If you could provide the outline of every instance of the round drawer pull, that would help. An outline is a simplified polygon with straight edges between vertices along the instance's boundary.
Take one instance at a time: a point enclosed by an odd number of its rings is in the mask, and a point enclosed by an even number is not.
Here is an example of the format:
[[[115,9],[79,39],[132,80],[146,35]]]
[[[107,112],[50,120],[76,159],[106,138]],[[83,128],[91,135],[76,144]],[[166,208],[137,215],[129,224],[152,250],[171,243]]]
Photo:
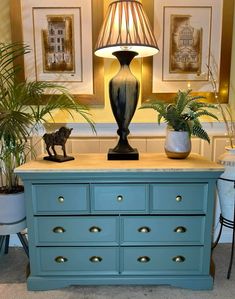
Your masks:
[[[182,196],[178,195],[176,197],[176,201],[179,202],[183,201],[182,200]]]
[[[143,233],[148,233],[152,230],[148,227],[140,227],[138,230],[138,232]]]
[[[174,232],[179,233],[185,233],[187,230],[185,227],[181,226],[177,227],[174,229]]]
[[[118,195],[117,198],[118,203],[119,202],[123,201],[123,199],[124,199],[122,195]]]
[[[65,232],[65,229],[62,227],[55,227],[53,230],[54,233],[60,233],[58,234],[63,233]]]
[[[172,259],[172,260],[177,263],[181,263],[185,261],[185,257],[181,256],[177,256]]]
[[[90,259],[91,262],[94,263],[98,263],[102,261],[102,258],[98,256],[92,256]]]
[[[58,199],[59,204],[60,203],[64,203],[64,197],[63,196],[59,196]]]
[[[58,263],[64,263],[68,261],[68,259],[62,256],[59,256],[55,258],[55,261]]]
[[[98,233],[102,231],[102,229],[98,227],[94,226],[92,227],[88,230],[92,233]]]
[[[138,258],[137,261],[141,263],[148,263],[150,260],[151,259],[147,256],[142,256]]]

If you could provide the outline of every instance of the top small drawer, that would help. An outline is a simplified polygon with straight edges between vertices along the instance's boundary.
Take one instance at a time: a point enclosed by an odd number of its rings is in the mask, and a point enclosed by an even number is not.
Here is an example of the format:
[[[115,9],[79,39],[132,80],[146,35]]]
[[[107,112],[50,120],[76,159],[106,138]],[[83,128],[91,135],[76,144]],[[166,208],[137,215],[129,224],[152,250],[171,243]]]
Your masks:
[[[146,213],[148,210],[148,186],[144,184],[94,184],[92,187],[92,199],[91,208],[93,213],[104,213],[108,214],[135,213]]]
[[[33,190],[33,208],[35,214],[41,214],[45,215],[53,213],[60,214],[71,214],[85,213],[89,212],[89,197],[88,199],[89,191],[89,185],[83,184],[40,184],[32,186]]]
[[[152,212],[157,213],[169,213],[182,214],[186,212],[193,214],[203,214],[206,212],[208,192],[208,184],[204,183],[160,183],[151,185],[151,208]]]

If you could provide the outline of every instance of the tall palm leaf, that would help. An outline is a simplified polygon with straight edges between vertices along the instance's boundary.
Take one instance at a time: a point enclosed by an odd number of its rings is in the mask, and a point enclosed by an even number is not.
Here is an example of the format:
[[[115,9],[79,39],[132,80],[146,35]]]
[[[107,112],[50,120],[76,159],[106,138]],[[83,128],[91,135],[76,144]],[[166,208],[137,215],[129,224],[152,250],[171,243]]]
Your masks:
[[[15,77],[20,70],[19,66],[14,64],[17,59],[29,52],[29,46],[19,43],[4,44],[0,42],[0,168],[5,177],[6,183],[4,189],[8,191],[17,190],[18,184],[18,179],[14,174],[14,168],[24,162],[25,158],[25,151],[33,150],[29,145],[27,141],[30,136],[33,129],[39,124],[46,122],[49,116],[53,121],[53,112],[58,109],[67,111],[72,117],[74,112],[80,114],[90,125],[93,131],[95,131],[94,122],[90,119],[90,115],[87,107],[81,104],[69,93],[67,89],[52,82],[18,82]],[[48,93],[46,101],[43,94]]]

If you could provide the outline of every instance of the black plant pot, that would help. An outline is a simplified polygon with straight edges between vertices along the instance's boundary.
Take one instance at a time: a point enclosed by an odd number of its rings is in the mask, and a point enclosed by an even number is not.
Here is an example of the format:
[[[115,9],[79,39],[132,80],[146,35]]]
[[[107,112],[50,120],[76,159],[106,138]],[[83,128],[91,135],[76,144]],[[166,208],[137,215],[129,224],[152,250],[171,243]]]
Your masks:
[[[130,132],[128,127],[135,112],[137,105],[139,94],[139,82],[131,72],[129,66],[132,60],[138,53],[130,51],[119,51],[112,54],[116,56],[120,63],[120,69],[116,76],[110,81],[109,86],[109,93],[112,110],[118,126],[117,134],[119,135],[119,139],[118,143],[114,148],[109,150],[108,156],[108,160],[139,160],[139,155],[137,149],[133,149],[130,145],[128,141],[127,137]]]

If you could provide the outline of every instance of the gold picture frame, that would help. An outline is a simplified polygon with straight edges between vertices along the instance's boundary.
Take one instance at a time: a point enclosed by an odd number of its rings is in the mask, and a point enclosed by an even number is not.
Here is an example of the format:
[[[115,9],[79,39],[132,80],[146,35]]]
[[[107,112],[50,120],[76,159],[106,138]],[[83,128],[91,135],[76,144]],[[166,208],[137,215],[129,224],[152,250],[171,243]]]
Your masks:
[[[228,103],[231,61],[232,36],[233,28],[233,22],[234,0],[223,0],[223,8],[222,15],[223,13],[222,24],[222,32],[221,45],[217,45],[221,48],[220,70],[219,77],[220,78],[218,91],[220,96],[221,103]],[[170,92],[158,92],[160,93],[153,92],[153,57],[148,57],[143,59],[142,70],[142,78],[145,78],[142,81],[142,102],[143,102],[149,99],[161,99],[167,102],[171,102],[176,93]],[[144,9],[148,16],[153,27],[154,19],[154,1],[159,1],[157,0],[142,1]],[[214,96],[214,92],[194,92],[195,96],[199,94],[205,96],[208,102],[215,102]],[[174,2],[174,6],[178,6]]]
[[[103,21],[103,0],[88,0],[91,1],[92,34],[91,41],[92,39],[91,46],[93,48],[88,51],[91,53],[91,67],[93,71],[90,76],[91,80],[87,80],[87,85],[89,85],[93,79],[93,84],[89,92],[86,93],[85,88],[83,93],[75,93],[71,91],[79,102],[86,105],[94,107],[104,106],[104,68],[103,59],[98,57],[94,55],[94,49],[98,34]],[[25,42],[23,39],[23,24],[22,17],[21,0],[10,0],[10,8],[12,31],[12,41],[17,42]],[[50,11],[49,8],[53,8],[56,13],[54,13],[54,21],[58,10],[58,17],[63,15],[63,1],[67,2],[67,8],[69,3],[65,0],[61,0],[60,7],[54,5],[55,2],[52,2],[51,7],[48,7],[52,1],[48,0],[49,5],[45,8],[40,6],[40,1],[36,1],[37,3],[36,5],[41,8],[41,11],[49,16]],[[21,65],[23,70],[20,76],[21,81],[25,79],[25,64],[23,57],[16,62]],[[42,48],[43,50],[42,42],[36,46],[35,45],[35,49]],[[81,17],[77,22],[89,22],[89,20],[85,20]],[[82,65],[83,62],[82,55],[80,55],[80,64]],[[73,13],[73,7],[67,9],[68,11]],[[40,42],[37,37],[38,36],[34,37],[35,42]],[[35,35],[35,29],[32,24],[33,35]],[[84,52],[83,55],[87,55],[87,51],[81,50]],[[69,16],[66,10],[64,10],[64,14]],[[38,75],[39,81],[43,80]],[[48,72],[50,76],[53,73]],[[63,82],[58,82],[59,84],[63,84]],[[36,56],[34,52],[34,60]],[[72,16],[70,20],[72,23]],[[77,70],[79,68],[76,66]],[[36,22],[35,20],[32,21]]]

